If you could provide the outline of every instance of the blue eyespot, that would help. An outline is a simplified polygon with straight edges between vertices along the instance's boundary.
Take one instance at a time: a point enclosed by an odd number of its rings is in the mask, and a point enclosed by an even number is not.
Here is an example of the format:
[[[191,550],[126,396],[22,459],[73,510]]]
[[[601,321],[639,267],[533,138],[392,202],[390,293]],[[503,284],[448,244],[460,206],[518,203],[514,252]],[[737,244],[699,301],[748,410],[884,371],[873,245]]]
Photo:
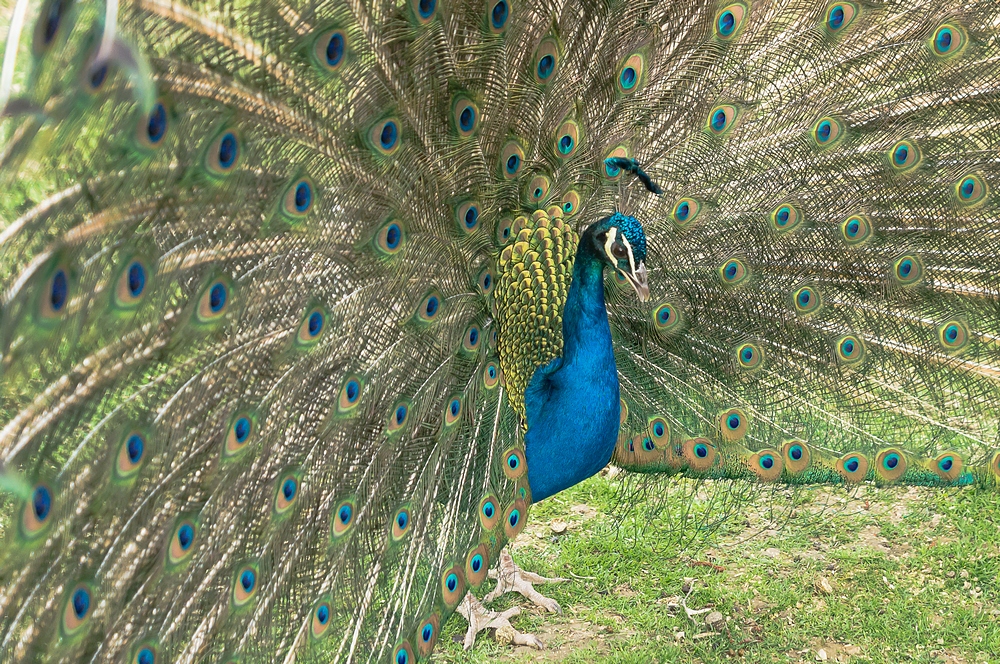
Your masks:
[[[212,313],[217,313],[221,311],[226,304],[227,296],[227,290],[224,284],[220,283],[216,283],[211,288],[209,296],[209,306]]]
[[[240,577],[240,583],[244,591],[248,593],[252,591],[255,585],[255,573],[251,570],[248,569],[243,571]]]
[[[39,486],[34,489],[32,497],[32,506],[36,519],[40,522],[45,520],[50,515],[52,500],[51,494],[47,488],[43,486]]]
[[[398,224],[393,223],[386,229],[385,240],[386,247],[390,250],[394,250],[399,246],[401,238],[401,230]]]
[[[52,311],[57,312],[61,310],[65,304],[68,296],[68,279],[65,271],[60,269],[55,274],[52,279],[49,298]]]
[[[628,90],[632,89],[635,85],[637,81],[637,73],[634,67],[628,66],[622,70],[619,78],[619,82],[623,89]]]
[[[799,445],[793,445],[789,450],[789,455],[792,459],[797,461],[802,459],[804,454],[803,448]]]
[[[458,399],[456,399],[451,402],[450,407],[450,412],[453,417],[458,415],[460,410],[461,405]]]
[[[236,160],[238,153],[238,145],[237,140],[234,134],[230,132],[225,134],[222,138],[219,144],[218,162],[221,169],[228,169],[232,167]]]
[[[904,165],[909,155],[909,148],[904,144],[900,144],[896,149],[893,154],[894,163],[899,166]]]
[[[447,576],[445,584],[449,591],[454,592],[458,585],[458,579],[456,574],[452,573]]]
[[[345,387],[345,394],[348,402],[353,403],[356,401],[360,392],[360,386],[358,381],[352,378]]]
[[[149,116],[146,128],[147,137],[150,144],[155,145],[159,143],[165,135],[167,124],[167,120],[166,109],[162,103],[157,103],[154,107]]]
[[[515,509],[511,513],[508,520],[510,527],[513,528],[517,526],[520,517],[519,510]]]
[[[760,457],[760,466],[766,470],[769,470],[773,468],[774,464],[774,459],[770,454]]]
[[[459,126],[463,132],[468,132],[472,130],[475,123],[475,110],[470,106],[466,106],[461,112],[459,118]]]
[[[129,268],[127,278],[127,287],[130,295],[134,298],[138,298],[144,290],[146,279],[145,270],[139,262],[133,262]]]
[[[42,35],[44,45],[50,44],[58,31],[61,21],[63,13],[67,10],[70,4],[69,0],[55,0],[48,6],[48,12],[46,16]]]
[[[382,149],[386,151],[391,150],[396,144],[398,136],[398,130],[394,121],[387,121],[384,125],[379,135],[379,141]]]
[[[194,528],[189,524],[186,523],[181,525],[177,532],[177,541],[181,549],[186,551],[191,545],[194,539]]]
[[[346,525],[350,523],[352,516],[352,508],[348,505],[343,505],[338,513],[338,517],[342,525]]]
[[[396,522],[400,530],[404,530],[408,524],[408,517],[405,511],[401,511],[397,516]]]
[[[565,155],[569,154],[573,150],[574,142],[572,136],[566,135],[561,136],[558,146],[561,153]]]
[[[481,554],[477,554],[470,560],[470,567],[473,572],[478,572],[482,568],[483,562],[483,558]]]
[[[745,347],[741,352],[741,358],[743,362],[748,364],[752,362],[754,358],[754,353],[753,349],[749,347]]]
[[[817,139],[821,142],[827,142],[831,136],[832,130],[832,125],[830,121],[824,120],[817,125],[816,133]]]
[[[312,200],[312,194],[311,189],[308,183],[303,181],[296,186],[294,196],[294,206],[297,212],[304,213],[310,208]]]
[[[860,222],[856,220],[852,220],[847,223],[846,229],[849,236],[854,237],[857,235],[860,230]]]
[[[487,501],[482,508],[483,513],[486,518],[489,519],[493,517],[495,513],[495,506],[491,501]]]
[[[733,31],[736,25],[736,21],[732,11],[728,10],[720,14],[718,21],[718,30],[721,36],[729,36]]]
[[[341,61],[343,57],[345,49],[345,42],[343,34],[334,31],[331,35],[325,51],[327,65],[331,67],[336,67]]]
[[[611,178],[616,177],[620,174],[621,170],[619,166],[613,163],[614,162],[605,161],[605,167],[606,175]]]
[[[842,27],[845,19],[845,12],[843,6],[839,5],[836,5],[830,9],[828,17],[828,25],[830,29],[835,31]]]
[[[856,457],[852,457],[845,463],[845,467],[849,472],[853,473],[857,471],[860,466],[860,462]]]
[[[155,664],[155,655],[151,649],[147,648],[142,648],[138,653],[136,657],[136,664]]]
[[[841,348],[845,356],[849,356],[854,353],[855,347],[853,340],[846,340],[842,343]]]
[[[938,465],[941,470],[945,472],[949,472],[952,468],[954,464],[953,458],[949,456],[940,460]]]
[[[702,443],[700,443],[694,446],[694,454],[700,458],[706,458],[708,455],[708,449],[706,445]]]
[[[643,441],[643,447],[646,451],[650,451],[650,452],[655,450],[655,445],[651,439],[647,437]]]
[[[144,450],[144,443],[142,438],[136,434],[132,434],[128,439],[126,443],[126,450],[129,460],[132,464],[137,464],[142,457]]]
[[[665,431],[662,423],[657,421],[653,428],[654,434],[658,437],[662,437]]]
[[[234,433],[237,443],[243,444],[250,435],[251,428],[251,424],[248,418],[244,416],[237,419],[236,423],[234,425]]]
[[[421,18],[426,19],[430,18],[434,12],[436,7],[436,0],[419,0],[418,5],[418,12]]]
[[[477,207],[473,205],[469,207],[464,216],[464,222],[467,228],[472,229],[478,224],[479,212]]]
[[[325,625],[329,619],[330,615],[329,608],[325,605],[321,605],[316,611],[316,619],[320,624]]]
[[[719,132],[725,128],[726,124],[726,112],[722,109],[718,109],[713,114],[711,120],[711,126],[714,131]]]
[[[961,183],[960,188],[960,195],[964,198],[968,199],[973,195],[975,188],[975,180],[972,178],[967,178]]]
[[[88,614],[91,600],[89,592],[83,588],[79,588],[72,594],[72,607],[77,619],[82,620]]]
[[[425,312],[427,317],[431,318],[437,313],[439,306],[439,302],[437,296],[432,296],[426,301]]]
[[[519,465],[519,460],[517,454],[510,454],[507,459],[507,464],[512,470],[517,468]]]
[[[885,467],[890,470],[894,469],[898,466],[900,459],[898,454],[892,453],[885,457],[883,462]]]
[[[409,659],[408,654],[405,649],[401,649],[397,651],[395,659],[396,664],[409,664]]]
[[[291,501],[294,497],[297,491],[297,484],[294,478],[287,478],[282,486],[282,494],[287,501]]]
[[[807,289],[802,289],[799,293],[798,298],[798,302],[800,307],[804,308],[808,307],[811,300],[811,292]]]
[[[407,414],[407,405],[402,404],[397,407],[395,414],[395,418],[397,425],[401,425],[405,419]]]
[[[509,9],[506,0],[499,0],[493,7],[491,13],[491,18],[490,18],[493,29],[498,31],[504,28],[509,16]]]
[[[735,430],[739,428],[741,423],[741,419],[738,414],[733,413],[729,416],[727,420],[727,426],[731,429]]]
[[[555,66],[555,60],[553,56],[549,54],[545,54],[539,61],[537,67],[537,74],[539,79],[544,80],[548,79],[551,75]]]
[[[935,42],[935,46],[938,51],[944,53],[950,50],[952,42],[952,33],[950,29],[941,29],[936,36]]]
[[[959,335],[959,330],[957,326],[953,324],[948,326],[945,330],[945,336],[947,340],[951,342],[955,342]]]
[[[324,318],[321,312],[315,311],[310,314],[307,324],[308,335],[311,337],[315,337],[321,332],[324,322]]]
[[[685,202],[678,203],[675,213],[678,221],[686,221],[690,213],[690,207],[689,203]]]
[[[505,167],[508,174],[513,175],[517,173],[519,169],[520,165],[520,159],[519,155],[515,154],[511,154],[508,158],[505,164]]]

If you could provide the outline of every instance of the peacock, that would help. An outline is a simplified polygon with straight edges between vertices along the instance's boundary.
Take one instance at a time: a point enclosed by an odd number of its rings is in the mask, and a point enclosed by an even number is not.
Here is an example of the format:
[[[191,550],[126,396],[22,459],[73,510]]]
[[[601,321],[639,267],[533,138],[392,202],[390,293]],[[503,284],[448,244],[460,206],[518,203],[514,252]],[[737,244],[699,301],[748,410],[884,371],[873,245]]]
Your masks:
[[[996,490],[1000,485],[1000,81],[1000,15],[994,0],[151,0],[16,0],[2,10],[7,34],[0,80],[0,581],[0,659],[7,661],[255,662],[417,662],[430,657],[445,621],[485,580],[527,521],[529,507],[614,463],[630,471],[740,482],[909,484]]]

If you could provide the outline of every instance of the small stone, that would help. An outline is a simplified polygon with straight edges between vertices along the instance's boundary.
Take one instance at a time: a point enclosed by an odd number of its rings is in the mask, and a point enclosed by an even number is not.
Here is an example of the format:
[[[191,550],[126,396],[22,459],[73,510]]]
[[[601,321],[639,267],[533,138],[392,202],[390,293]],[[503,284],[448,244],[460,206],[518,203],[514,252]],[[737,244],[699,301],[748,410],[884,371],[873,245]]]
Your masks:
[[[762,556],[763,555],[770,558],[777,558],[781,555],[781,551],[779,549],[771,547],[766,549],[762,552]]]
[[[564,534],[568,530],[568,525],[566,522],[559,520],[553,520],[550,524],[550,529],[553,534],[558,535]]]
[[[821,648],[817,652],[815,660],[819,661],[824,662],[828,660],[828,655],[825,649]]]
[[[719,631],[723,626],[725,622],[725,618],[721,612],[717,611],[712,611],[706,616],[705,621],[707,626],[716,631]]]
[[[817,580],[815,584],[817,591],[823,595],[831,595],[834,591],[833,587],[831,583],[826,577],[820,576]]]

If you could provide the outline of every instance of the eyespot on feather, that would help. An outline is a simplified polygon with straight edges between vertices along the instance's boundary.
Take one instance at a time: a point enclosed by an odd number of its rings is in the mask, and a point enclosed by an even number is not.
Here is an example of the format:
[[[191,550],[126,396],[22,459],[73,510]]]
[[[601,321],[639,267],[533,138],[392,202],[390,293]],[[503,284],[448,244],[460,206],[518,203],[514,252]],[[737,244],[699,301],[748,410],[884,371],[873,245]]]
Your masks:
[[[499,246],[505,246],[510,240],[512,236],[511,229],[512,229],[513,219],[509,217],[503,217],[498,223],[496,233],[496,241]]]
[[[259,585],[259,572],[255,566],[248,564],[240,568],[234,576],[233,584],[232,597],[233,604],[237,607],[241,607],[247,605],[256,595]]]
[[[332,622],[332,610],[329,600],[323,599],[316,604],[313,609],[310,630],[312,638],[317,639],[321,638],[328,630]]]
[[[345,499],[338,504],[333,512],[333,519],[332,532],[334,540],[341,538],[349,532],[353,526],[355,519],[356,505],[352,499]]]
[[[194,551],[198,533],[198,524],[191,518],[180,518],[176,523],[169,542],[167,553],[167,561],[172,567],[184,563]]]
[[[120,481],[128,481],[134,479],[140,469],[143,465],[147,456],[146,452],[147,442],[142,432],[136,431],[129,431],[122,439],[119,446],[119,452],[116,458],[115,472],[116,478]]]
[[[317,33],[312,49],[312,54],[316,63],[322,71],[332,74],[340,70],[346,63],[349,43],[346,32],[338,28],[330,28]]]
[[[425,25],[431,22],[435,15],[437,8],[437,0],[409,0],[409,4],[414,18],[419,25]]]
[[[41,56],[52,46],[58,36],[66,31],[65,24],[69,22],[70,10],[73,5],[73,0],[47,0],[42,6],[35,28],[33,42],[33,51],[36,56]]]
[[[458,422],[461,417],[463,410],[463,401],[460,395],[456,395],[448,399],[445,405],[443,416],[445,426],[451,426]]]
[[[887,448],[878,453],[875,460],[875,470],[877,475],[882,481],[893,482],[897,480],[905,474],[907,467],[907,460],[906,456],[902,450],[897,448]]]
[[[464,571],[460,565],[454,565],[443,573],[441,579],[442,601],[449,610],[453,610],[463,598],[465,594],[465,586]]]
[[[582,132],[578,123],[571,120],[567,120],[557,129],[553,143],[553,151],[558,158],[566,160],[572,158],[579,150]]]
[[[842,476],[845,481],[852,483],[856,483],[864,480],[867,475],[869,466],[868,459],[864,455],[859,452],[853,452],[844,455],[837,460],[836,467],[838,473]]]
[[[410,510],[408,506],[399,508],[393,517],[390,527],[390,536],[394,542],[400,541],[407,536],[410,531],[412,524]]]
[[[465,572],[466,579],[470,587],[477,588],[483,584],[487,578],[490,561],[489,556],[489,550],[485,543],[481,543],[469,551],[466,557]]]
[[[276,514],[280,516],[288,513],[297,501],[300,488],[298,475],[294,472],[289,472],[281,476],[276,483],[275,488],[274,509]]]
[[[494,389],[498,384],[500,380],[500,368],[496,361],[492,360],[485,365],[483,373],[483,380],[484,386],[488,389]]]
[[[783,458],[776,450],[768,449],[763,449],[751,455],[747,460],[748,467],[756,476],[759,482],[774,482],[781,476],[783,469]]]
[[[509,540],[513,540],[525,527],[527,515],[527,503],[522,498],[517,498],[505,509],[503,517],[503,525],[505,534]]]
[[[744,281],[749,274],[748,269],[744,261],[738,258],[731,258],[724,263],[719,269],[719,275],[725,285],[734,286],[739,284]]]
[[[197,309],[197,320],[204,324],[215,322],[222,318],[231,307],[232,295],[232,286],[228,280],[220,277],[213,280],[203,290],[199,297]]]
[[[919,149],[916,144],[908,140],[904,140],[896,143],[890,150],[888,156],[891,165],[896,172],[902,173],[910,171],[917,167],[920,163],[921,159],[921,154]]]
[[[930,40],[929,45],[932,52],[937,56],[941,58],[950,58],[955,56],[963,50],[967,41],[967,37],[964,28],[956,24],[948,24],[946,23],[938,27],[934,32]]]
[[[810,286],[802,286],[793,293],[792,298],[792,302],[795,312],[800,315],[808,315],[813,313],[820,309],[822,302],[820,294]]]
[[[309,347],[316,344],[322,336],[326,326],[326,311],[321,307],[315,306],[308,310],[299,324],[296,336],[296,344],[301,347]]]
[[[905,286],[910,286],[919,282],[923,279],[924,270],[922,262],[918,256],[911,254],[907,254],[896,259],[893,264],[891,270],[891,277],[899,284]]]
[[[512,139],[506,143],[500,154],[499,165],[499,169],[501,174],[505,179],[510,180],[516,178],[520,173],[523,167],[525,156],[524,149],[518,141]]]
[[[778,206],[771,214],[770,219],[771,225],[774,230],[780,234],[790,233],[796,230],[799,226],[803,218],[802,214],[798,207],[790,203],[786,203]]]
[[[968,327],[961,321],[956,319],[945,322],[938,329],[938,341],[944,350],[950,353],[957,353],[964,349],[969,340],[969,332]]]
[[[840,226],[841,234],[847,244],[854,246],[863,244],[871,237],[873,228],[867,217],[860,215],[852,215],[843,221]]]
[[[21,511],[20,526],[20,535],[27,540],[33,539],[43,532],[51,521],[52,512],[54,508],[54,492],[50,487],[44,484],[38,484],[32,488],[30,498],[25,501]]]
[[[216,134],[208,144],[204,156],[204,163],[208,173],[218,179],[223,178],[233,173],[242,161],[243,153],[243,147],[240,135],[235,128],[226,128]]]
[[[801,472],[809,467],[811,463],[811,454],[807,444],[803,441],[799,440],[786,440],[782,446],[782,456],[784,463],[784,467],[791,473],[796,474]]]
[[[38,319],[40,323],[50,325],[61,318],[66,313],[75,285],[75,275],[65,262],[59,261],[54,263],[48,271],[48,275],[39,290],[38,299]]]
[[[816,122],[811,133],[815,146],[821,149],[825,149],[831,147],[839,142],[842,138],[845,132],[845,127],[839,119],[827,116],[822,118]]]
[[[386,425],[387,433],[392,434],[398,432],[404,427],[408,419],[411,406],[408,400],[401,400],[396,402],[389,414]]]
[[[67,638],[72,636],[79,632],[88,621],[93,611],[96,602],[91,589],[87,584],[79,583],[67,594],[62,614],[61,629],[63,636]]]
[[[670,437],[670,428],[668,423],[664,417],[660,416],[650,417],[647,424],[647,431],[650,438],[654,445],[659,448],[663,447],[669,443]]]
[[[393,219],[385,223],[380,229],[373,240],[375,249],[382,255],[388,257],[396,254],[404,247],[406,240],[406,236],[405,229],[401,221]]]
[[[480,345],[482,333],[478,325],[474,324],[470,324],[466,329],[463,336],[462,345],[462,350],[468,353],[472,354],[476,352]]]
[[[453,126],[459,137],[464,138],[469,138],[475,134],[479,126],[479,120],[480,116],[478,106],[470,99],[464,95],[457,95],[452,104],[452,120]]]
[[[545,85],[553,80],[558,69],[560,56],[557,41],[553,38],[549,37],[542,40],[534,53],[532,71],[535,82],[540,85]]]
[[[440,626],[440,617],[437,613],[433,613],[424,621],[418,625],[416,639],[418,655],[422,658],[429,657],[437,642]]]
[[[501,511],[499,507],[499,502],[495,496],[491,494],[483,498],[480,502],[478,511],[480,522],[484,530],[491,531],[495,529],[501,518]]]
[[[959,478],[962,474],[964,464],[961,456],[953,451],[946,451],[937,456],[932,463],[932,470],[942,481],[951,482]]]
[[[516,448],[510,448],[502,454],[503,463],[502,464],[503,471],[506,477],[511,480],[515,480],[521,477],[525,473],[527,468],[523,451]]]
[[[710,133],[714,135],[721,136],[729,132],[732,128],[738,116],[739,110],[737,107],[729,104],[723,104],[715,107],[710,111],[707,124],[707,128]]]
[[[392,155],[399,149],[401,142],[401,131],[398,119],[391,117],[382,120],[374,125],[368,132],[368,140],[370,145],[379,155],[386,156]]]
[[[535,175],[529,182],[525,191],[525,197],[528,203],[538,206],[544,205],[548,198],[551,186],[551,179],[545,175]]]
[[[122,309],[134,309],[141,301],[147,292],[151,274],[146,261],[140,257],[135,257],[126,261],[116,281],[114,292],[113,302],[116,307]]]
[[[285,191],[281,201],[281,212],[287,218],[293,221],[300,220],[306,217],[313,207],[316,196],[314,185],[308,177],[302,177],[294,180]]]
[[[664,334],[670,334],[677,331],[681,325],[682,319],[679,308],[672,302],[668,300],[662,302],[652,309],[652,318],[654,326],[657,332]]]
[[[970,173],[959,180],[955,186],[955,194],[960,204],[968,206],[973,206],[983,202],[986,198],[988,193],[987,187],[983,180],[976,174]]]
[[[617,158],[628,158],[628,151],[625,146],[619,145],[611,150],[605,157],[603,163],[604,174],[606,178],[613,181],[618,180],[621,176],[621,168],[613,163],[607,161]]]
[[[836,34],[841,32],[852,23],[858,12],[858,8],[854,3],[848,2],[837,2],[828,6],[825,16],[825,27],[830,34]]]
[[[139,147],[147,151],[153,151],[163,146],[171,121],[171,117],[166,104],[163,100],[158,100],[147,114],[141,114],[136,127],[136,141]]]
[[[718,38],[725,40],[731,39],[740,32],[748,11],[748,7],[740,2],[726,6],[717,13],[714,24],[715,34]]]
[[[467,234],[471,233],[479,227],[480,215],[481,208],[478,201],[472,200],[463,203],[456,207],[455,212],[455,220],[460,230]]]
[[[625,95],[630,94],[641,88],[644,81],[645,65],[645,56],[641,53],[634,53],[626,58],[623,64],[619,67],[616,79],[616,83],[619,94]]]
[[[866,349],[861,339],[855,335],[846,335],[839,338],[835,341],[834,348],[835,355],[840,364],[848,366],[853,366],[860,363],[864,360],[866,353]]]
[[[719,414],[719,423],[722,439],[727,442],[736,442],[743,439],[747,433],[748,423],[747,417],[743,410],[736,408],[731,408]]]
[[[763,349],[756,344],[748,342],[737,347],[736,352],[736,358],[739,368],[746,370],[753,370],[758,368],[763,364],[764,356]]]
[[[575,190],[569,190],[563,195],[560,207],[563,214],[568,217],[575,215],[578,211],[580,206],[581,200],[579,193]]]
[[[135,648],[134,655],[131,660],[131,664],[159,664],[161,661],[158,647],[154,643],[146,642]]]
[[[680,228],[688,228],[693,223],[700,213],[701,207],[699,202],[693,198],[685,197],[678,200],[675,204],[671,213],[671,217],[674,223]]]
[[[364,379],[357,375],[350,375],[345,379],[340,391],[337,408],[339,414],[346,414],[351,412],[356,409],[361,399],[365,384]]]
[[[233,417],[227,430],[224,449],[224,457],[232,457],[244,450],[251,437],[255,433],[256,425],[253,417],[248,413],[240,413]]]
[[[428,323],[434,321],[440,316],[443,301],[441,295],[435,290],[427,294],[420,302],[415,313],[415,317],[419,322]]]
[[[494,34],[501,34],[507,26],[510,14],[510,6],[508,0],[486,0],[487,20],[487,24],[490,31]]]
[[[686,439],[681,446],[681,454],[688,468],[696,472],[704,472],[710,470],[715,466],[718,455],[716,448],[709,439],[705,438]]]
[[[393,652],[392,664],[415,664],[417,660],[411,645],[408,641],[401,641],[396,647]]]

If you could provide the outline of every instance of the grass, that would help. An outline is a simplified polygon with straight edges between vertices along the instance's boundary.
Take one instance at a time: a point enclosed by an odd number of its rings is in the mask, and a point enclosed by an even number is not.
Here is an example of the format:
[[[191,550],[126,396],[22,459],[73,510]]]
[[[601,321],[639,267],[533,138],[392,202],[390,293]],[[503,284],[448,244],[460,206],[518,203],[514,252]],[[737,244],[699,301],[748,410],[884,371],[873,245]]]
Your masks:
[[[523,568],[548,576],[571,577],[571,582],[537,587],[562,605],[563,615],[543,614],[518,595],[507,595],[493,603],[494,610],[520,604],[525,610],[511,621],[516,629],[537,634],[548,646],[542,651],[500,644],[485,634],[468,653],[456,641],[466,630],[462,617],[451,619],[436,652],[436,660],[453,663],[510,662],[838,662],[939,662],[945,664],[1000,664],[1000,496],[976,490],[938,491],[927,489],[829,488],[796,491],[760,489],[753,504],[730,503],[730,516],[710,529],[698,529],[720,488],[678,481],[655,494],[662,511],[648,510],[645,499],[627,513],[633,517],[611,528],[608,515],[621,514],[621,480],[596,477],[533,508],[529,525],[513,547],[514,558]]]

